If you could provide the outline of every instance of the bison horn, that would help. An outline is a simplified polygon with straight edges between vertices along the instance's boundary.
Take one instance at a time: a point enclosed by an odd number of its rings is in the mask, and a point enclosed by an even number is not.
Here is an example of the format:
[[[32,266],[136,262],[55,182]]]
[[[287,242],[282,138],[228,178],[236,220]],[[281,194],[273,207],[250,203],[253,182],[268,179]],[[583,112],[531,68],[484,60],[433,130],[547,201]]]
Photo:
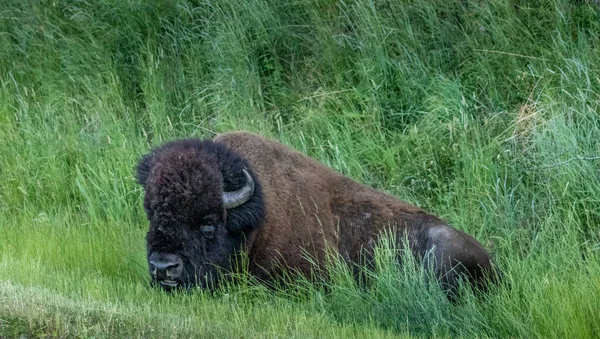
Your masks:
[[[246,169],[242,169],[246,178],[246,183],[243,187],[236,191],[223,193],[223,203],[226,209],[231,209],[239,206],[243,204],[249,200],[252,195],[254,191],[254,181],[251,176]]]

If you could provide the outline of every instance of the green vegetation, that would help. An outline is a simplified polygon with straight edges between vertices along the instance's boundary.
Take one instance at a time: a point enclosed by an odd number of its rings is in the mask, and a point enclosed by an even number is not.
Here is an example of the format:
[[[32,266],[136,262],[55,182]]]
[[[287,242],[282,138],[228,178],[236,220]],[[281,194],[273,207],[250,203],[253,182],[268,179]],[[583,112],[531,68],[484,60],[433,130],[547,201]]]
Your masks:
[[[591,0],[461,0],[350,1],[300,0],[290,2],[210,0],[199,1],[135,0],[4,0],[0,6],[0,337],[350,337],[439,336],[599,338],[600,332],[600,4]],[[138,157],[153,146],[178,137],[207,137],[238,128],[275,138],[362,182],[428,209],[477,237],[492,252],[505,273],[505,283],[487,297],[477,299],[467,293],[457,305],[447,302],[435,287],[425,285],[414,267],[389,265],[389,247],[381,245],[380,268],[370,289],[356,287],[343,265],[332,263],[332,281],[314,285],[302,280],[275,292],[246,281],[214,293],[166,294],[148,287],[144,237],[147,225],[133,171]]]

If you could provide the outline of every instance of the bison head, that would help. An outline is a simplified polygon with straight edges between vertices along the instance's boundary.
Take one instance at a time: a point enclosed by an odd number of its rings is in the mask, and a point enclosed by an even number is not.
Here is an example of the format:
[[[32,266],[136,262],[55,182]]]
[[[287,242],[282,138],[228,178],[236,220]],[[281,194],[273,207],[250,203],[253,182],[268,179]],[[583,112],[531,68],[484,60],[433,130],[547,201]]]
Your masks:
[[[144,206],[150,225],[146,239],[148,264],[152,282],[168,290],[180,287],[189,287],[197,284],[204,288],[213,286],[218,282],[219,270],[229,270],[236,255],[243,246],[247,233],[261,224],[263,212],[260,184],[254,179],[247,163],[243,159],[223,145],[211,141],[181,140],[166,144],[143,157],[138,166],[138,181],[145,189]]]

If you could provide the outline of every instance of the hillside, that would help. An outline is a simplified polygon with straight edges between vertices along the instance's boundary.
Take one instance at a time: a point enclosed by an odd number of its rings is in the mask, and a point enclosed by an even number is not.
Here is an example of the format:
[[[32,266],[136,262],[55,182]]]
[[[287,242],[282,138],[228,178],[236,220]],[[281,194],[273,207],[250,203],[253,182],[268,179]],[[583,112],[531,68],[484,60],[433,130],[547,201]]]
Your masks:
[[[0,6],[0,337],[369,337],[550,337],[595,338],[600,337],[600,34],[600,3],[592,0],[460,0],[353,1],[299,0],[289,2],[209,0],[198,1],[134,0],[62,1],[4,0]],[[460,303],[450,304],[434,287],[424,285],[412,266],[400,268],[387,264],[385,244],[381,249],[381,267],[371,288],[356,287],[345,267],[332,263],[332,280],[315,285],[302,280],[274,291],[246,280],[212,294],[201,292],[171,295],[149,288],[144,238],[148,226],[142,206],[142,191],[133,178],[137,159],[152,147],[179,137],[206,137],[240,128],[278,140],[363,183],[427,209],[474,236],[488,248],[505,273],[505,283],[483,299],[466,294]]]

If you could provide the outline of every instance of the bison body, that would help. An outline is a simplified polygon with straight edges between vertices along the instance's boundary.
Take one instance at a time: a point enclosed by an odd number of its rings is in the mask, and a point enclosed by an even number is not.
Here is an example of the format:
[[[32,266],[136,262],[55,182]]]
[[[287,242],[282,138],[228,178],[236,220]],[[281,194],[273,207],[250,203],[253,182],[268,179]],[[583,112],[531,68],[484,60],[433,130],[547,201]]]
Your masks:
[[[263,280],[278,276],[283,267],[298,269],[306,273],[313,269],[305,254],[322,260],[328,246],[335,249],[348,263],[359,263],[362,257],[369,258],[379,237],[386,230],[396,231],[399,239],[408,238],[413,255],[422,260],[429,250],[434,258],[434,269],[445,285],[454,289],[461,274],[476,284],[482,283],[492,264],[489,255],[473,237],[448,225],[442,220],[394,197],[361,184],[280,143],[246,132],[233,132],[220,135],[211,140],[188,139],[167,143],[143,157],[138,166],[138,181],[145,189],[144,205],[150,224],[147,240],[147,253],[152,280],[167,289],[198,284],[204,288],[216,283],[217,269],[229,270],[237,253],[247,252],[250,272]]]

